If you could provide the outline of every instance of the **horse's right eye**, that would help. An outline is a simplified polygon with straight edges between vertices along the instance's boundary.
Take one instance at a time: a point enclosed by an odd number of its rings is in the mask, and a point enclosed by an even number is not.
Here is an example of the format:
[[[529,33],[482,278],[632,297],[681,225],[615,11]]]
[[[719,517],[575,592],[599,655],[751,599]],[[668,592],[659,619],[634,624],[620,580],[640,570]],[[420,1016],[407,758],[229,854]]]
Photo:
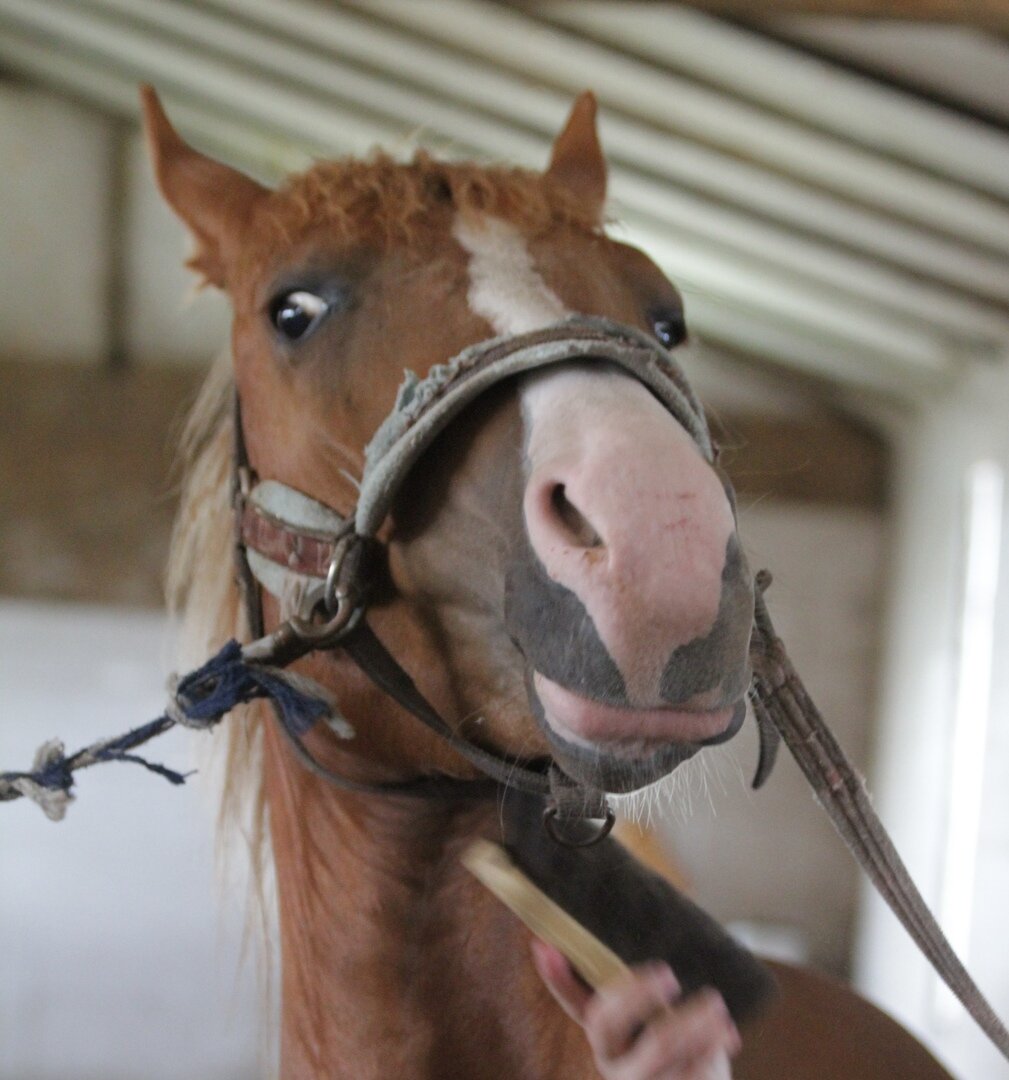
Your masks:
[[[314,330],[329,309],[329,305],[323,298],[305,290],[296,290],[284,294],[277,298],[270,307],[270,316],[275,329],[288,341],[298,341]]]

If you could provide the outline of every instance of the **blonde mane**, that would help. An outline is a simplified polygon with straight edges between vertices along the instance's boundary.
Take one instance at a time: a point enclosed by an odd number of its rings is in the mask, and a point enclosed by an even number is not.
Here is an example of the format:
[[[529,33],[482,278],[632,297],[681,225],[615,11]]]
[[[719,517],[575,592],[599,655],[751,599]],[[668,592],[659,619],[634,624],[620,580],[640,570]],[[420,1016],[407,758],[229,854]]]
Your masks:
[[[189,671],[201,664],[230,638],[246,640],[247,626],[233,572],[233,513],[231,503],[231,476],[234,432],[233,413],[234,387],[230,353],[224,349],[213,363],[184,428],[180,444],[181,487],[179,508],[173,531],[166,578],[167,607],[176,629],[176,670]],[[236,709],[209,737],[201,734],[197,749],[201,776],[218,807],[218,845],[222,875],[247,904],[248,927],[265,946],[273,910],[272,869],[262,777],[262,728],[266,713],[262,701]]]

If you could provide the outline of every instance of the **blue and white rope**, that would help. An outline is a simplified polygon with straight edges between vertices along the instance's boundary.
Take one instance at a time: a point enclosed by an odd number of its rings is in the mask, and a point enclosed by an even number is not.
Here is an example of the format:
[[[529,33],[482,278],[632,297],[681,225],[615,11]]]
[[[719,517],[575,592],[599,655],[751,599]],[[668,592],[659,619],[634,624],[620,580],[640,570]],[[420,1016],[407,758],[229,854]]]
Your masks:
[[[326,720],[338,734],[349,738],[354,732],[340,716],[330,695],[320,685],[296,673],[247,661],[238,642],[232,639],[200,669],[170,683],[170,699],[163,715],[120,736],[99,740],[67,756],[62,740],[51,739],[40,746],[29,771],[0,773],[0,802],[26,797],[37,803],[51,820],[61,820],[73,796],[74,772],[103,762],[122,761],[138,764],[177,785],[185,782],[187,775],[144,758],[131,751],[178,725],[205,730],[213,727],[236,706],[262,697],[274,701],[281,722],[296,736],[301,736],[320,720]]]

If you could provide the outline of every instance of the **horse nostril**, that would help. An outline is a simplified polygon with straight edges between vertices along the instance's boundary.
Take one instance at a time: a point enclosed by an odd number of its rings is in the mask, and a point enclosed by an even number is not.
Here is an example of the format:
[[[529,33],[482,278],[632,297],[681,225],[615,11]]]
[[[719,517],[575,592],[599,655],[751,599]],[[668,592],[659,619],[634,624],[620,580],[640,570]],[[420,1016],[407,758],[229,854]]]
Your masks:
[[[558,482],[552,489],[550,499],[551,507],[557,518],[576,545],[585,548],[596,548],[604,546],[602,539],[587,519],[567,497],[565,485]]]

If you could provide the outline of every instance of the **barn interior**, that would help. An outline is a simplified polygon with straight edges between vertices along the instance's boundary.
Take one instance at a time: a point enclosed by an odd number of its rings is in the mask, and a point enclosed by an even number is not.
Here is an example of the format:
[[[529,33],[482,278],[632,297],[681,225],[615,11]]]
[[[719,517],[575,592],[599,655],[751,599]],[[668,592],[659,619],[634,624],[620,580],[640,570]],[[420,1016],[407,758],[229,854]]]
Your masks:
[[[182,422],[213,357],[228,344],[228,306],[183,268],[188,239],[156,193],[138,127],[137,84],[153,82],[182,133],[199,147],[269,183],[317,158],[429,147],[447,155],[540,167],[576,93],[593,88],[610,165],[612,231],[648,252],[682,290],[691,338],[682,359],[706,406],[739,497],[740,528],[751,564],[773,571],[769,603],[800,673],[872,791],[879,813],[948,936],[1002,1017],[1009,1016],[1009,960],[1003,918],[1009,899],[1009,787],[1009,632],[1004,485],[1009,453],[1009,4],[1006,0],[709,0],[691,6],[644,0],[280,0],[0,0],[0,583],[0,769],[24,769],[41,741],[58,735],[73,747],[158,715],[171,658],[162,587],[178,476],[171,465]],[[197,787],[172,788],[139,769],[115,765],[83,776],[66,820],[55,826],[24,800],[0,811],[0,1080],[245,1079],[267,1075],[255,964],[243,965],[240,901],[218,902],[212,806]],[[958,1077],[1007,1080],[1009,1069],[940,984],[855,866],[786,753],[766,788],[750,791],[757,741],[752,725],[683,778],[647,819],[652,846],[700,903],[756,947],[846,979],[905,1023]],[[191,748],[174,733],[151,756],[184,768]]]

